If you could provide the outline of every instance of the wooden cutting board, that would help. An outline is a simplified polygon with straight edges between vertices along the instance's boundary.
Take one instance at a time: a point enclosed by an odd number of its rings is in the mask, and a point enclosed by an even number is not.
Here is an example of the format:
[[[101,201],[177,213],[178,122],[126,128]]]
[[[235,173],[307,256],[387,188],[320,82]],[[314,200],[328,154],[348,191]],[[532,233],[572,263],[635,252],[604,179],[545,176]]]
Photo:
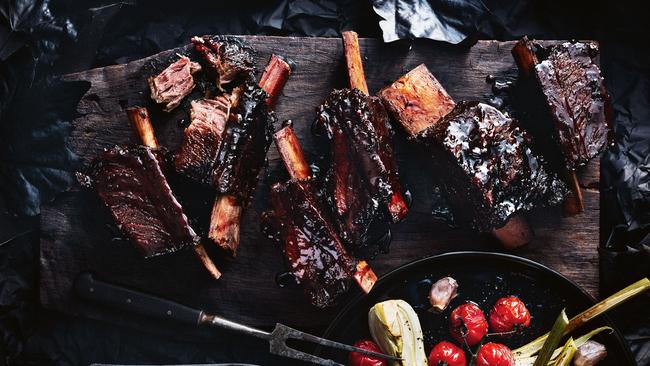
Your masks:
[[[308,328],[320,328],[329,322],[337,309],[316,310],[304,301],[299,289],[278,288],[273,278],[285,268],[280,250],[260,233],[259,218],[266,204],[269,183],[281,176],[281,163],[274,145],[268,154],[269,165],[258,187],[252,207],[247,210],[243,221],[241,245],[236,261],[218,261],[224,273],[220,282],[211,280],[191,254],[187,252],[146,260],[140,258],[128,243],[117,238],[108,218],[92,193],[82,191],[77,187],[42,209],[42,225],[40,295],[43,306],[68,313],[102,319],[112,319],[104,309],[80,303],[70,291],[75,277],[81,270],[92,270],[104,279],[160,295],[255,326],[269,326],[277,322]],[[374,39],[360,39],[370,93],[375,92],[420,63],[425,63],[456,101],[484,99],[491,86],[485,82],[486,75],[513,76],[517,71],[510,52],[514,42],[481,41],[469,49],[427,41],[417,41],[410,44],[386,44]],[[113,144],[127,144],[136,142],[124,111],[127,106],[149,104],[146,78],[188,50],[185,46],[126,64],[95,69],[66,76],[71,80],[87,80],[93,84],[78,106],[83,116],[75,120],[70,145],[85,163]],[[309,132],[316,108],[332,89],[347,86],[340,39],[245,36],[245,40],[257,51],[256,66],[262,71],[272,52],[287,56],[297,62],[297,69],[290,78],[275,110],[280,120],[292,119],[304,149],[313,162],[322,151],[322,144]],[[407,220],[392,227],[393,238],[390,254],[381,255],[370,262],[379,276],[411,260],[443,252],[465,250],[502,251],[491,238],[467,230],[451,228],[431,215],[431,175],[438,173],[428,169],[426,162],[398,133],[396,137],[399,164],[403,180],[413,194],[413,204]],[[594,162],[580,173],[584,191],[586,209],[584,214],[564,219],[558,209],[539,209],[527,215],[536,233],[534,242],[512,253],[543,263],[569,277],[595,296],[598,286],[598,224],[599,220],[598,163]],[[189,118],[182,107],[168,115],[153,107],[152,115],[159,143],[171,149],[178,147],[183,131],[178,121]]]

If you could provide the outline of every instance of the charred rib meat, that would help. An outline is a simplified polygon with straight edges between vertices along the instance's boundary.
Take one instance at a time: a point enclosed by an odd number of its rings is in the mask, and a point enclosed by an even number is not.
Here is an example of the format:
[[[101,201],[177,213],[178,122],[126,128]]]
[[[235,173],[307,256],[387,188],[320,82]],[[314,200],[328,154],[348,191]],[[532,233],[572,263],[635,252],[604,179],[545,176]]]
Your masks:
[[[534,87],[541,91],[544,107],[551,120],[546,129],[540,130],[539,137],[553,136],[562,153],[567,170],[573,170],[577,167],[585,164],[603,150],[608,142],[609,125],[611,120],[611,109],[609,96],[604,86],[599,67],[594,61],[598,54],[598,48],[595,44],[579,42],[567,42],[547,48],[524,37],[513,49],[513,55],[523,75],[532,75],[534,82]]]
[[[560,203],[566,193],[564,184],[546,170],[545,164],[530,148],[531,141],[529,135],[517,125],[515,121],[495,108],[478,102],[461,102],[448,114],[435,124],[417,134],[414,139],[433,156],[434,171],[442,173],[439,177],[443,193],[448,197],[457,219],[483,232],[502,227],[515,212],[527,211],[536,206],[554,205]]]
[[[310,302],[317,307],[325,307],[333,305],[338,297],[348,290],[355,271],[356,262],[346,251],[333,226],[327,218],[327,210],[321,202],[313,180],[298,181],[292,180],[284,184],[275,184],[271,190],[271,211],[266,212],[263,218],[267,233],[282,244],[284,253],[293,275],[302,286]]]
[[[380,205],[385,208],[392,222],[398,222],[405,216],[407,209],[402,197],[402,188],[399,182],[392,149],[391,134],[388,124],[388,116],[378,98],[367,96],[357,89],[334,90],[319,109],[317,122],[331,140],[330,159],[326,185],[334,207],[340,232],[347,242],[357,244],[362,242],[370,224],[380,213]]]
[[[197,63],[184,56],[180,56],[179,60],[171,64],[161,73],[158,76],[149,78],[148,81],[151,92],[151,97],[156,103],[165,104],[164,110],[168,112],[172,110],[178,106],[184,97],[188,95],[195,87],[195,83],[192,75],[201,70],[201,66]]]
[[[199,240],[194,231],[190,226],[187,218],[165,179],[154,150],[144,147],[115,147],[106,151],[92,162],[88,171],[89,181],[103,203],[109,210],[119,228],[146,258],[175,251],[187,245],[197,244]]]
[[[230,112],[231,103],[228,97],[222,95],[212,99],[203,99],[192,101],[190,113],[191,123],[184,131],[183,141],[175,156],[174,163],[176,171],[196,182],[206,184],[212,184],[212,173],[219,151],[222,135],[226,127]]]
[[[451,203],[455,218],[461,223],[468,224],[479,231],[488,232],[501,227],[517,212],[526,211],[535,206],[553,205],[559,203],[566,193],[566,186],[553,174],[549,173],[544,162],[531,149],[531,140],[528,134],[518,126],[517,122],[493,107],[477,102],[462,102],[456,105],[449,95],[424,65],[420,65],[381,91],[379,95],[395,119],[400,123],[411,139],[420,145],[432,158],[433,172],[440,172],[437,177],[443,192]]]
[[[451,111],[456,104],[446,91],[425,65],[421,64],[401,77],[392,84],[381,90],[378,94],[388,111],[399,120],[402,126],[411,137],[427,128]]]
[[[274,114],[270,112],[266,103],[267,94],[250,79],[245,84],[237,106],[227,125],[213,172],[212,180],[219,193],[232,195],[240,198],[243,202],[247,202],[257,184],[259,173],[265,162],[267,152],[272,140],[273,126],[276,119]]]
[[[234,40],[230,41],[219,41],[207,36],[202,37],[193,37],[192,42],[196,50],[204,59],[215,74],[216,78],[216,85],[220,87],[238,80],[240,81],[250,77],[254,69],[252,56],[240,43]]]

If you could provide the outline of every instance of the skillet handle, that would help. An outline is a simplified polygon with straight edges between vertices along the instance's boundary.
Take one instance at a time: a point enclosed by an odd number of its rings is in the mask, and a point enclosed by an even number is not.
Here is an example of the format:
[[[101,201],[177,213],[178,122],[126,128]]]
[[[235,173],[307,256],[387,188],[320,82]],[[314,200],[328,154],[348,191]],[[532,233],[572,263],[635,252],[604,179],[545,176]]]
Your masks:
[[[198,326],[203,316],[203,312],[199,310],[165,299],[136,291],[123,287],[98,280],[93,274],[86,272],[79,274],[75,281],[74,288],[77,295],[87,301],[124,311],[137,315],[141,315],[154,318],[161,320],[170,320],[185,324]]]

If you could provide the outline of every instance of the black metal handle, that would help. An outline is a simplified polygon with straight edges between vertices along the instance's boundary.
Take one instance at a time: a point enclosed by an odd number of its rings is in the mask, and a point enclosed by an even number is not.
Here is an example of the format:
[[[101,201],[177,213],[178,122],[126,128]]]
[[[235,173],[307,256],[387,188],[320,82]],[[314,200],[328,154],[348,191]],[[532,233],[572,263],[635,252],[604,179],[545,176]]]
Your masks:
[[[202,311],[165,299],[151,295],[146,294],[116,285],[104,282],[95,278],[93,274],[85,272],[79,275],[75,282],[75,291],[83,299],[99,304],[109,306],[116,309],[126,311],[135,314],[152,317],[163,320],[167,319],[187,324],[198,325],[203,315]]]

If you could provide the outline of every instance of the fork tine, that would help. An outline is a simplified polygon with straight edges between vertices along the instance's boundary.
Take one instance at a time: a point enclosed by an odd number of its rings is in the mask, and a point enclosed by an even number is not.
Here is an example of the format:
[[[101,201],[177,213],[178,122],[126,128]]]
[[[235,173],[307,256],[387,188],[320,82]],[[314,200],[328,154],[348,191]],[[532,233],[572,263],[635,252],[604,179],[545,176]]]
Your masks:
[[[294,329],[278,323],[270,336],[269,342],[270,344],[270,353],[277,355],[296,359],[313,363],[318,365],[331,366],[345,366],[330,359],[325,359],[311,354],[294,349],[287,346],[286,341],[289,339],[300,339],[301,332]]]
[[[310,342],[323,346],[342,350],[350,352],[354,352],[377,357],[384,359],[396,361],[400,361],[402,358],[381,353],[379,353],[348,345],[312,335],[283,325],[278,325],[283,328],[285,336],[288,338]]]

